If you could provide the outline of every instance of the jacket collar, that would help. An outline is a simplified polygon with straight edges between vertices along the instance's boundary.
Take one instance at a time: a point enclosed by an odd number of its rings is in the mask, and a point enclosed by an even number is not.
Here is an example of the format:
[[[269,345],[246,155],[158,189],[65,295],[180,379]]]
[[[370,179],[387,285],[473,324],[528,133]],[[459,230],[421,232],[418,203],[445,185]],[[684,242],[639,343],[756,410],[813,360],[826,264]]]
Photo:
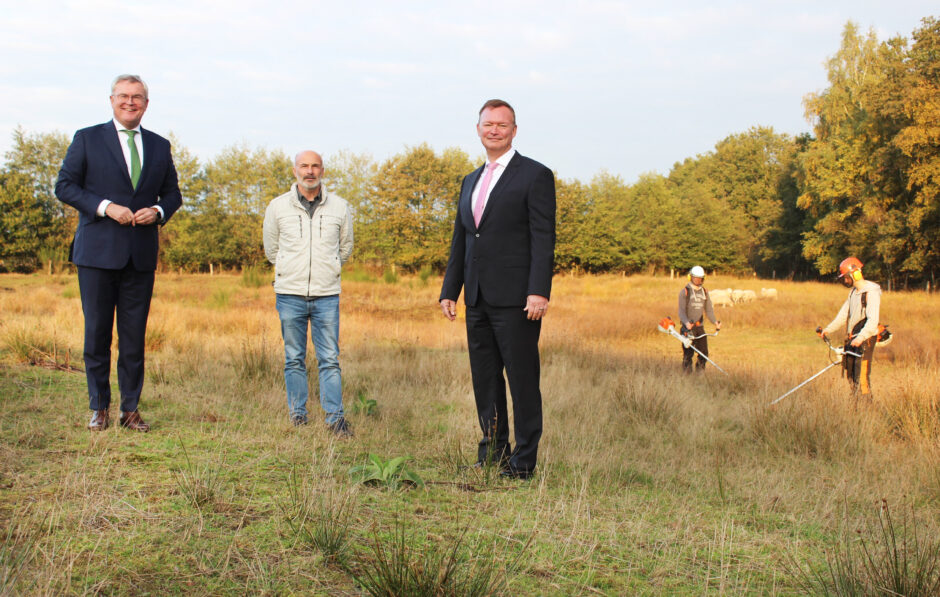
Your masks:
[[[291,186],[290,192],[291,196],[291,202],[298,207],[302,208],[299,197],[298,189],[298,185],[295,181]],[[330,194],[324,183],[321,182],[320,195],[320,205],[325,205],[327,202]]]

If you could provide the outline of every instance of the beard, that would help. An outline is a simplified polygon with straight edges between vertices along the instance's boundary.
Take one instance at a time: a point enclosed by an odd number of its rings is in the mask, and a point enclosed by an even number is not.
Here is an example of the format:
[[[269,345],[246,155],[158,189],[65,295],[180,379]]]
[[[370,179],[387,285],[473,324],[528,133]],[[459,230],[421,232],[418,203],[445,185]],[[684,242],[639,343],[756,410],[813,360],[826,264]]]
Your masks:
[[[302,187],[306,190],[311,191],[317,189],[321,183],[320,179],[312,183],[305,180],[299,183],[301,187]]]

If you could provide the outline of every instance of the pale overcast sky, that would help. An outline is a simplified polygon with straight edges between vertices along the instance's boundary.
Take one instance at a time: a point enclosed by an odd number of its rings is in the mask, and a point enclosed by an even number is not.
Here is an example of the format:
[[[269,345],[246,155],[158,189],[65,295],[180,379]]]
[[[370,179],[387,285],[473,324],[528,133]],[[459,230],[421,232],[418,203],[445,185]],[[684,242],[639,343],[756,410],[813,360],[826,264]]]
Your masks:
[[[667,173],[675,161],[708,151],[722,138],[760,124],[793,134],[811,130],[803,115],[802,97],[826,87],[825,61],[838,50],[843,25],[851,19],[883,40],[898,34],[908,37],[937,6],[934,1],[804,0],[761,2],[636,2],[590,1],[416,2],[195,0],[148,2],[100,0],[56,1],[0,0],[0,154],[8,151],[17,124],[28,132],[73,131],[110,118],[109,85],[116,73],[139,73],[149,83],[151,103],[142,125],[163,135],[172,131],[184,145],[204,160],[234,144],[285,150],[316,149],[327,157],[341,149],[369,153],[378,161],[425,141],[437,150],[458,146],[475,158],[483,154],[474,130],[478,108],[487,98],[504,98],[516,108],[519,129],[515,148],[555,169],[562,178],[587,180],[603,169],[631,183],[643,172]]]

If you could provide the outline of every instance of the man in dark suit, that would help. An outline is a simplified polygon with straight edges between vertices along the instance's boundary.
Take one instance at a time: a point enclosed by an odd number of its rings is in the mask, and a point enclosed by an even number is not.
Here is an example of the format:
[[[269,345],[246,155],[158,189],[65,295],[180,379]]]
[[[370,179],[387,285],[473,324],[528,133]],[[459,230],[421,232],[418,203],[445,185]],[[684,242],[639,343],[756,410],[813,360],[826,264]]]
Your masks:
[[[452,321],[456,318],[456,302],[462,287],[467,308],[466,323],[473,388],[483,436],[479,443],[477,467],[496,462],[502,467],[501,475],[527,480],[534,472],[542,429],[542,415],[538,343],[542,319],[547,311],[553,270],[555,234],[555,194],[554,175],[547,167],[516,152],[511,145],[517,131],[514,109],[503,100],[488,100],[480,110],[477,131],[487,155],[487,163],[463,178],[448,263],[439,300],[443,315]],[[504,368],[512,399],[516,448],[510,447]]]
[[[140,122],[149,104],[147,85],[137,75],[121,75],[113,82],[110,97],[114,118],[109,122],[79,130],[75,135],[66,155],[56,183],[56,196],[79,211],[79,221],[70,253],[71,260],[78,268],[78,278],[85,321],[84,358],[92,414],[89,429],[100,431],[108,427],[111,396],[110,377],[112,330],[116,311],[118,338],[118,384],[121,396],[121,426],[146,433],[149,429],[137,410],[144,379],[144,355],[145,335],[158,255],[158,225],[164,224],[181,205],[182,199],[168,140],[140,127]]]

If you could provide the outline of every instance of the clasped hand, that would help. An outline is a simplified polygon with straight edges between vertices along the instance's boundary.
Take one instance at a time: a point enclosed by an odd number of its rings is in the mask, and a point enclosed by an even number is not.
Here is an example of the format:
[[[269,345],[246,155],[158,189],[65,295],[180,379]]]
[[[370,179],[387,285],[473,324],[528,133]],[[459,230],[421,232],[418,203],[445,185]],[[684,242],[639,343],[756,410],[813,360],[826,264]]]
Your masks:
[[[127,207],[113,203],[109,203],[105,210],[105,215],[109,217],[118,223],[123,226],[149,225],[156,223],[158,219],[158,209],[151,207],[140,208],[137,212],[133,212]]]

